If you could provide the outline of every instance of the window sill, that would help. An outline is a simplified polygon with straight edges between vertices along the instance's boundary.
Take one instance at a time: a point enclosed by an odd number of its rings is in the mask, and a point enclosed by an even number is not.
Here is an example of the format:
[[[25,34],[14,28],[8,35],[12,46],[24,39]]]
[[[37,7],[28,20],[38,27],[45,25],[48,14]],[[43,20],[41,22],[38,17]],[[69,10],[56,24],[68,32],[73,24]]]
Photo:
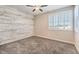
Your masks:
[[[49,31],[71,31],[72,33],[73,29],[70,30],[66,29],[58,29],[52,28],[48,28]]]

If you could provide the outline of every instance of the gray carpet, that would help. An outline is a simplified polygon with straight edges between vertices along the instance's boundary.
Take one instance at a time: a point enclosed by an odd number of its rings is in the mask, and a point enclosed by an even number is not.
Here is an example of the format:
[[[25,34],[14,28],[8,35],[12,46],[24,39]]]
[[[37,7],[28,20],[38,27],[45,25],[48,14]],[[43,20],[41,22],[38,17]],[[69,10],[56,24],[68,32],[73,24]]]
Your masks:
[[[28,37],[30,38],[25,38],[25,39],[14,42],[6,44],[0,46],[0,53],[3,54],[76,54],[77,52],[75,46],[71,44],[61,42],[53,40],[45,39],[46,38],[34,37]]]

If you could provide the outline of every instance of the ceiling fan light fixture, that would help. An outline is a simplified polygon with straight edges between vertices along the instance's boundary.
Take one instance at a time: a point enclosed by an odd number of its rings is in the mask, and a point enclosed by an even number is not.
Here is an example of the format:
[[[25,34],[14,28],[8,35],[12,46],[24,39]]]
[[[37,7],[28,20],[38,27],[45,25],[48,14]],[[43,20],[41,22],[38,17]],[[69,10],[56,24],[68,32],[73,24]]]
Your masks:
[[[43,9],[40,8],[47,7],[49,5],[27,5],[26,6],[35,8],[31,11],[36,12],[34,11],[38,10],[42,12],[43,12]]]
[[[38,9],[42,12],[44,11],[42,9]]]
[[[39,7],[34,8],[37,10],[39,10]]]
[[[34,12],[36,9],[31,10]]]

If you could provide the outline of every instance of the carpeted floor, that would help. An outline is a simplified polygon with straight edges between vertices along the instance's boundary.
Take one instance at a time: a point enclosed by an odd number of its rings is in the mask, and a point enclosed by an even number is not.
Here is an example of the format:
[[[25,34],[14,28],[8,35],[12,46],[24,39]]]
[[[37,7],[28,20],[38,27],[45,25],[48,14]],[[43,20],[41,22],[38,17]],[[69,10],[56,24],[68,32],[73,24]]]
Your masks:
[[[0,53],[3,54],[76,54],[77,52],[75,46],[71,44],[61,42],[53,40],[45,39],[46,38],[34,37],[30,37],[28,38],[14,42],[6,44],[0,46]]]

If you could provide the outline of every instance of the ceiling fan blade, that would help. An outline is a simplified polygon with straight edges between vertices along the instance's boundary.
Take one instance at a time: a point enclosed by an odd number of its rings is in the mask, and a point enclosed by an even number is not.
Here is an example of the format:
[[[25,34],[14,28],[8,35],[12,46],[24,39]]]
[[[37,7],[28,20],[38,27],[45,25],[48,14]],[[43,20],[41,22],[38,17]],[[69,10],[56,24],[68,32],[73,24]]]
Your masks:
[[[39,7],[47,7],[49,5],[42,5]]]
[[[38,9],[42,12],[44,11],[42,9]]]
[[[35,7],[32,5],[25,5],[29,7]]]
[[[49,5],[27,5],[25,6],[32,7],[39,7],[37,6],[42,7],[47,7]]]
[[[31,10],[34,12],[36,9]]]

